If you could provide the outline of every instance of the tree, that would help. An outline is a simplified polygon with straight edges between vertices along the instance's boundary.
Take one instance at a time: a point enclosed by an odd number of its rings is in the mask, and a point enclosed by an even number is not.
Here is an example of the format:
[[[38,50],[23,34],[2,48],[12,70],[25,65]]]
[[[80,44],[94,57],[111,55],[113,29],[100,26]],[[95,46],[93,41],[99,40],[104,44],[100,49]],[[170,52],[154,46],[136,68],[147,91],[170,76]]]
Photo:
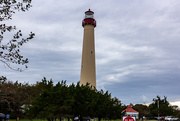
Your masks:
[[[134,109],[139,112],[139,117],[148,116],[150,115],[150,111],[148,106],[141,104],[135,104],[137,105],[133,106]]]
[[[32,94],[31,86],[27,83],[24,84],[16,82],[14,83],[10,81],[4,80],[2,81],[0,81],[0,108],[1,112],[4,111],[2,112],[6,114],[10,113],[11,115],[11,117],[15,118],[21,116],[22,113],[23,115],[23,110],[22,106],[25,106],[30,104],[30,100],[32,99],[31,92]]]
[[[167,102],[167,97],[164,96],[164,99],[161,99],[160,96],[157,96],[157,97],[153,99],[153,104],[152,102],[149,106],[150,111],[154,116],[158,116],[159,113],[159,116],[166,116],[174,114],[173,113],[173,108],[170,106],[168,100]]]
[[[180,110],[177,105],[174,105],[172,106],[173,110],[173,116],[178,117],[180,117]]]
[[[65,117],[70,118],[79,117],[80,121],[83,121],[84,116],[85,117],[98,117],[99,121],[103,118],[115,119],[120,118],[122,109],[121,106],[121,102],[116,98],[111,98],[111,94],[108,91],[104,92],[103,90],[99,91],[91,87],[90,87],[88,83],[85,85],[80,86],[80,85],[79,81],[76,85],[74,84],[69,85],[71,86],[67,86],[65,81],[58,82],[54,87],[52,83],[51,82],[53,81],[48,81],[44,78],[41,82],[36,84],[40,84],[43,89],[39,95],[34,99],[27,109],[27,115],[31,118],[35,118],[46,119],[50,121],[52,121],[55,119],[60,119],[61,121],[61,117]]]
[[[66,81],[64,81],[58,82],[54,87],[52,81],[53,80],[47,81],[45,77],[42,81],[41,86],[43,88],[39,95],[34,99],[29,107],[27,114],[29,118],[33,118],[38,117],[36,118],[46,119],[49,121],[51,121],[55,119],[61,119],[61,117],[68,116],[66,115],[70,114],[71,108],[71,102],[68,90],[68,86],[66,85]]]
[[[111,119],[120,119],[123,117],[120,115],[123,110],[123,108],[121,102],[118,98],[115,97],[111,99],[111,105],[112,107],[109,113],[110,114],[109,117]]]
[[[62,82],[58,82],[52,89],[51,98],[52,96],[50,108],[47,110],[51,109],[49,110],[53,113],[54,119],[58,119],[58,117],[61,121],[61,117],[71,117],[70,114],[71,110],[72,110],[71,106],[72,102],[69,91],[67,84],[66,86],[66,81],[60,81]]]
[[[73,117],[79,117],[81,121],[83,120],[83,117],[87,117],[89,116],[91,117],[93,113],[91,112],[95,111],[93,109],[94,99],[96,91],[97,90],[95,90],[91,87],[90,87],[88,83],[85,85],[80,86],[80,85],[79,81],[76,86],[73,84],[69,86],[70,94],[72,101],[73,101],[71,107],[72,107],[72,111],[71,114],[75,116]]]
[[[102,90],[101,90],[97,92],[96,97],[95,107],[94,112],[96,117],[98,117],[98,120],[101,121],[102,118],[108,118],[111,111],[112,112],[112,110],[111,110],[113,105],[111,98],[111,94],[107,91],[105,92]]]
[[[12,19],[12,15],[15,14],[15,11],[21,11],[25,12],[26,11],[31,7],[32,7],[31,2],[31,0],[23,0],[23,2],[21,2],[18,0],[1,0],[0,3],[0,15],[1,13],[0,20],[1,24],[0,25],[0,62],[4,63],[6,66],[14,70],[23,71],[23,69],[19,68],[13,68],[10,64],[15,63],[13,64],[18,64],[22,65],[26,68],[28,68],[27,64],[28,62],[28,58],[24,58],[20,53],[20,47],[25,43],[34,38],[35,34],[31,32],[30,31],[29,37],[25,38],[22,37],[23,35],[21,31],[22,30],[17,30],[16,26],[11,26],[1,23],[4,21],[6,21]],[[6,40],[4,34],[7,33],[14,32],[12,31],[16,31],[13,36],[12,39],[8,40]]]
[[[52,80],[48,81],[47,81],[45,77],[44,77],[40,83],[36,83],[35,89],[34,91],[38,92],[35,98],[33,99],[32,99],[31,103],[26,110],[26,113],[27,117],[31,119],[37,117],[42,119],[46,118],[46,119],[50,120],[50,118],[53,118],[50,105],[51,105],[52,98],[53,99],[55,98],[53,97],[52,96],[52,92],[53,84]],[[49,110],[47,110],[48,108]]]

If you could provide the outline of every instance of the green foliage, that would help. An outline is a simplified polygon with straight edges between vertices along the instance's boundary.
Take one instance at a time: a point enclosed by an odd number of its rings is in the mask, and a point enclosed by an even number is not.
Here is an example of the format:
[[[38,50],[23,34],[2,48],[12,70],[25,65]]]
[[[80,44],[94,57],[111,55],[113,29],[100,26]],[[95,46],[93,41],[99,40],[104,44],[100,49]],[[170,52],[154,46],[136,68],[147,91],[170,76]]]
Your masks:
[[[82,120],[84,116],[85,117],[89,116],[93,118],[94,117],[98,117],[100,121],[103,118],[115,118],[113,117],[119,118],[119,115],[122,110],[121,107],[121,102],[116,98],[111,98],[111,94],[107,91],[106,90],[105,94],[103,90],[99,91],[89,86],[89,84],[88,84],[84,86],[80,86],[79,82],[75,85],[76,84],[72,84],[68,86],[66,85],[66,81],[60,81],[62,82],[58,82],[55,86],[51,85],[50,88],[43,90],[32,102],[28,110],[27,111],[27,115],[31,118],[37,118],[46,119],[50,121],[54,119],[61,119],[61,117],[66,117],[71,118],[79,116],[80,120]],[[45,79],[41,81],[45,83],[44,84],[48,85],[50,83],[46,83]]]
[[[7,81],[6,77],[0,77],[0,111],[6,114],[10,112],[11,118],[21,117],[26,116],[26,118],[32,119],[36,118],[41,119],[45,119],[49,121],[56,119],[61,119],[61,117],[65,117],[69,119],[74,119],[73,118],[78,116],[82,121],[83,118],[88,116],[92,118],[98,118],[99,121],[103,119],[108,119],[113,120],[121,118],[121,112],[127,107],[121,104],[121,101],[116,98],[117,97],[112,98],[110,92],[101,90],[99,91],[89,86],[89,84],[84,86],[80,86],[79,82],[76,84],[72,84],[68,86],[65,81],[61,81],[54,85],[52,79],[48,80],[44,77],[41,82],[37,82],[35,85],[30,85],[27,83],[22,84],[22,83]],[[163,100],[158,96],[152,100],[154,101],[149,107],[140,104],[136,104],[133,108],[138,111],[139,111],[140,115],[146,115],[152,114],[157,117],[158,111],[158,107],[157,105],[159,100],[159,112],[160,116],[172,115],[177,116],[180,114],[177,106],[169,106],[169,102],[165,96]]]
[[[72,99],[73,103],[72,101],[72,114],[75,116],[79,116],[80,114],[80,118],[87,116],[88,116],[89,113],[87,112],[91,112],[92,108],[91,106],[94,101],[93,100],[93,96],[95,95],[93,95],[95,92],[95,90],[92,90],[88,85],[86,86],[80,86],[80,83],[77,83],[77,84],[75,87],[74,84],[70,85],[70,93],[71,91],[70,95]]]
[[[22,37],[23,35],[21,31],[22,30],[15,30],[17,29],[16,26],[7,25],[2,23],[4,21],[6,21],[12,19],[12,15],[15,14],[15,11],[22,11],[24,12],[28,10],[31,6],[31,0],[23,0],[23,2],[21,2],[18,0],[1,0],[0,3],[0,15],[1,13],[0,20],[1,24],[0,25],[0,62],[4,63],[6,66],[14,70],[22,71],[22,69],[18,68],[16,69],[10,66],[11,63],[23,65],[26,69],[27,68],[28,58],[24,58],[20,53],[20,47],[25,43],[32,39],[35,35],[34,33],[30,32],[29,37],[25,38]],[[7,33],[13,32],[13,31],[17,31],[15,32],[11,40],[7,40],[4,38],[4,34]]]
[[[27,111],[27,116],[31,118],[38,118],[50,120],[59,118],[65,115],[68,115],[71,110],[70,104],[71,104],[70,96],[68,94],[68,86],[67,86],[65,81],[59,82],[54,86],[53,85],[52,80],[48,81],[44,78],[41,83],[37,83],[38,85],[37,88],[39,88],[38,86],[43,87],[43,88],[39,95],[32,101],[31,105]]]
[[[152,102],[149,106],[150,111],[154,116],[158,116],[158,114],[161,116],[173,115],[173,108],[170,106],[168,100],[167,102],[167,97],[164,96],[164,99],[161,99],[160,96],[156,96],[158,97],[153,99],[153,104]]]
[[[148,106],[141,104],[135,104],[137,105],[133,106],[134,109],[139,112],[140,117],[146,116],[150,115],[150,111]]]
[[[96,107],[95,111],[95,115],[96,113],[98,117],[98,120],[102,120],[100,119],[104,118],[108,117],[109,110],[111,105],[111,94],[108,93],[108,91],[104,93],[104,91],[102,90],[100,91],[98,91],[96,97],[96,103],[95,107]]]
[[[120,100],[117,98],[115,97],[111,99],[112,105],[113,105],[111,110],[110,111],[109,115],[110,113],[109,118],[112,119],[121,119],[122,117],[121,116],[123,115],[119,115],[122,113],[123,109],[123,107]]]
[[[14,83],[10,81],[4,80],[2,81],[0,81],[1,82],[0,87],[0,111],[6,114],[9,113],[11,113],[11,117],[17,117],[21,115],[22,113],[22,106],[29,105],[32,98],[31,94],[32,90],[30,89],[33,88],[26,83],[24,84],[16,82]]]

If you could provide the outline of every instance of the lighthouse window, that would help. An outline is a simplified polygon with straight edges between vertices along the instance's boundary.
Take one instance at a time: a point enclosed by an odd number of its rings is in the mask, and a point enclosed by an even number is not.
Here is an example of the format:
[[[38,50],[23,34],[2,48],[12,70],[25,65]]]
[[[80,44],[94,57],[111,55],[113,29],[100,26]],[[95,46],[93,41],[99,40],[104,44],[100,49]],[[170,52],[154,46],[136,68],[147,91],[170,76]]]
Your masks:
[[[93,54],[93,51],[91,51],[91,54]]]
[[[86,13],[85,18],[93,18],[93,15],[87,15]]]
[[[83,68],[83,65],[81,65],[81,68]]]

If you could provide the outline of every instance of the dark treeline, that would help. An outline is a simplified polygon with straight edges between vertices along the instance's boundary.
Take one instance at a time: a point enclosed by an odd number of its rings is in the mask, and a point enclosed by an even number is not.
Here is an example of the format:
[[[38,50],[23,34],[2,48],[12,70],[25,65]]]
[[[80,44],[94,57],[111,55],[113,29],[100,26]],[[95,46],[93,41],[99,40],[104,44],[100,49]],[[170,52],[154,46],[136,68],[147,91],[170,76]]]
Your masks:
[[[121,112],[125,107],[121,106],[121,101],[116,98],[117,97],[112,98],[110,93],[107,91],[105,92],[102,90],[99,91],[88,85],[82,86],[81,87],[79,83],[75,84],[67,85],[65,81],[61,81],[54,85],[52,80],[48,80],[44,77],[41,82],[37,82],[36,84],[30,85],[27,83],[24,84],[16,82],[14,83],[5,79],[0,81],[0,103],[1,103],[0,107],[0,111],[6,114],[10,114],[12,117],[17,118],[17,117],[34,119],[35,118],[46,119],[50,121],[64,117],[71,119],[78,116],[81,121],[83,117],[92,117],[90,118],[97,117],[100,121],[102,118],[115,119],[121,118]]]
[[[16,117],[34,119],[34,118],[45,119],[51,121],[64,118],[70,119],[74,119],[74,117],[79,117],[81,121],[85,117],[98,118],[98,120],[105,119],[120,119],[123,114],[121,112],[127,107],[123,105],[119,99],[115,97],[112,98],[110,93],[108,91],[104,92],[103,90],[97,91],[99,90],[94,89],[88,85],[82,86],[81,87],[79,83],[75,84],[67,85],[65,80],[58,83],[54,85],[52,80],[48,80],[44,77],[41,82],[36,82],[36,84],[29,85],[28,83],[24,83],[24,84],[16,82],[7,81],[7,78],[0,77],[0,112],[6,114],[10,114],[12,118],[18,118]],[[162,100],[158,95],[149,106],[144,105],[140,104],[132,105],[134,109],[140,113],[140,117],[144,116],[149,117],[157,117],[159,112],[160,116],[174,115],[175,116],[180,117],[180,112],[176,106],[170,106],[169,102],[167,101],[167,97],[164,97]],[[158,109],[157,104],[160,104]]]

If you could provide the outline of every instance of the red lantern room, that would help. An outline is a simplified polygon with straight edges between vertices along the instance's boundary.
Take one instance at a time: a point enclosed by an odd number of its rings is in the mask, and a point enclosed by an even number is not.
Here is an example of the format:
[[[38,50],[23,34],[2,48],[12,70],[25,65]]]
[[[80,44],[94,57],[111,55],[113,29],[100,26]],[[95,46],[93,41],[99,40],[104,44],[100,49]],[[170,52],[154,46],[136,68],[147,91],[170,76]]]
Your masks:
[[[84,27],[86,25],[94,25],[92,26],[96,27],[96,19],[95,21],[93,14],[95,13],[89,9],[89,10],[85,12],[85,17],[83,21],[82,22],[82,26]]]

